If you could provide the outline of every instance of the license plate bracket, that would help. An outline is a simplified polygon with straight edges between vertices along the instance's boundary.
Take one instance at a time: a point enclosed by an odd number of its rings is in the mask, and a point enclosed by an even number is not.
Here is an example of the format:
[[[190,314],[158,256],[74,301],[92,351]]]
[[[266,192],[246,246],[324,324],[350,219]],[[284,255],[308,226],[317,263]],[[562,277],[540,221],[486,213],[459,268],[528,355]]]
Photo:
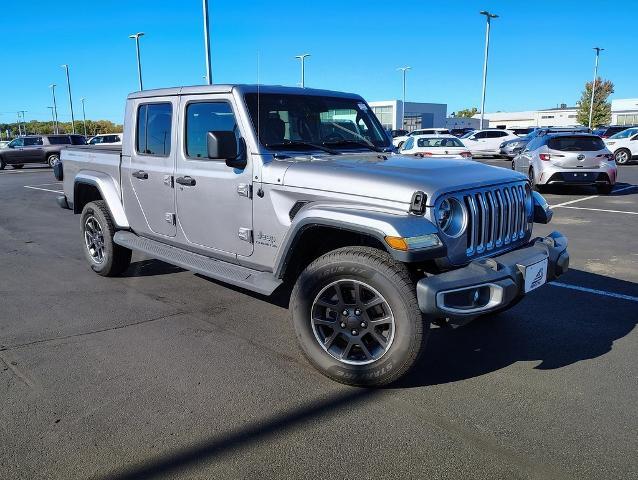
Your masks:
[[[526,293],[530,292],[543,285],[547,282],[548,258],[530,265],[525,266],[523,270],[524,282],[524,292]]]

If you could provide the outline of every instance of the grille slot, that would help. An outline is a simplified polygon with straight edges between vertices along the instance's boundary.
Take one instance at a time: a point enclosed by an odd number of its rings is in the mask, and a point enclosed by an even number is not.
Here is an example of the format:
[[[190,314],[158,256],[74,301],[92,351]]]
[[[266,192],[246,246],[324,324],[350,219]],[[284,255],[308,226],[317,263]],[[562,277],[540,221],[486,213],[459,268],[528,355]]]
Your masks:
[[[511,243],[524,238],[530,227],[527,217],[526,208],[526,196],[531,195],[526,189],[524,185],[506,185],[462,194],[463,202],[467,210],[468,216],[466,237],[467,241],[466,256],[471,257],[510,245]]]

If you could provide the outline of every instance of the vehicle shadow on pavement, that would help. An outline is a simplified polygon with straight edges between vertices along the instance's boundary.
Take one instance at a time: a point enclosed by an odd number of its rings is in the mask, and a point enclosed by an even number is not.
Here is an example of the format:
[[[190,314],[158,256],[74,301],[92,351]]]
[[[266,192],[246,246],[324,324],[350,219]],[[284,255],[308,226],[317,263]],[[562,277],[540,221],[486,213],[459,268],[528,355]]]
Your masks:
[[[381,390],[363,389],[346,389],[326,400],[308,402],[295,409],[251,423],[240,429],[228,432],[190,445],[186,448],[162,455],[141,463],[123,468],[101,477],[105,480],[134,480],[160,478],[171,478],[189,468],[208,463],[231,452],[268,440],[284,431],[304,427],[320,420],[340,415],[381,394]]]
[[[119,276],[124,277],[140,277],[162,275],[184,272],[185,270],[181,268],[158,260],[149,259],[135,262],[132,262],[127,270]]]
[[[543,370],[557,369],[581,361],[597,358],[612,350],[614,342],[628,334],[638,323],[638,305],[635,301],[605,296],[548,285],[532,293],[515,307],[499,315],[479,318],[464,327],[454,329],[448,327],[432,329],[430,338],[424,354],[412,372],[393,387],[406,388],[450,383],[483,375],[499,370],[520,361],[536,361],[540,362],[534,369]],[[577,270],[572,270],[559,280],[568,284],[633,296],[638,292],[638,284]]]

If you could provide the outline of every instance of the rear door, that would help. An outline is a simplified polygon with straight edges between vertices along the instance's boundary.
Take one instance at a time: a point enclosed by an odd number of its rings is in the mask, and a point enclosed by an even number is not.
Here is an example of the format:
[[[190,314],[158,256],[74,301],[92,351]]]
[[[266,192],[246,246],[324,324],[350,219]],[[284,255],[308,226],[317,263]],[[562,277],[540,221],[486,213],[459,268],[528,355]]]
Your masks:
[[[131,120],[135,126],[131,155],[123,158],[121,180],[124,190],[125,203],[131,214],[129,220],[134,230],[139,234],[148,234],[154,236],[174,237],[176,233],[175,210],[175,198],[173,184],[175,161],[178,101],[176,97],[155,97],[138,100],[133,106],[133,114]]]
[[[240,153],[248,157],[242,138],[248,127],[241,124],[233,96],[229,94],[182,96],[180,110],[183,124],[175,176],[175,185],[178,222],[187,242],[192,246],[213,249],[225,254],[247,256],[253,253],[252,232],[252,163],[249,157],[247,166],[243,170],[227,167],[225,160],[209,159],[207,153],[207,132],[212,131],[225,131],[234,132]]]
[[[596,136],[575,136],[559,136],[549,139],[547,144],[548,152],[551,155],[550,160],[552,164],[561,168],[571,169],[582,168],[586,168],[590,169],[599,167],[601,162],[607,160],[603,155],[608,153],[602,140]]]
[[[43,156],[43,141],[42,137],[24,137],[24,145],[22,154],[21,159],[26,163],[41,161]]]

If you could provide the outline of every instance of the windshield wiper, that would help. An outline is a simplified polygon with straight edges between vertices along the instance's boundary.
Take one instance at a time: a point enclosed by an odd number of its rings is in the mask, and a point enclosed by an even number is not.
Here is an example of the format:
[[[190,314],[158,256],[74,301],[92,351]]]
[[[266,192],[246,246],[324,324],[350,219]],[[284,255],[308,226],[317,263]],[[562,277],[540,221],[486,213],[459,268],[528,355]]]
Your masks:
[[[289,140],[288,141],[277,143],[273,143],[265,144],[265,147],[270,148],[297,147],[309,147],[314,149],[324,151],[336,155],[341,153],[325,146],[303,141]]]
[[[322,142],[322,145],[337,146],[344,146],[349,145],[361,147],[377,152],[381,152],[385,150],[371,143],[363,142],[364,141],[347,140],[343,140],[327,141]]]

